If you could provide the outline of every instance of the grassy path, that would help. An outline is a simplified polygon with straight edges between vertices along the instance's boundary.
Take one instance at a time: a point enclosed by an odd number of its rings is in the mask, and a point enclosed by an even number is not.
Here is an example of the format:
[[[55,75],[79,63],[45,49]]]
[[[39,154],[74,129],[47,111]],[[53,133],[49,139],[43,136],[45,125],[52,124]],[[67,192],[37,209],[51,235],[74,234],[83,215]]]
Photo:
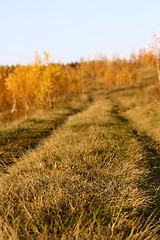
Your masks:
[[[138,129],[133,128],[131,122],[120,112],[123,112],[123,108],[120,104],[116,104],[112,99],[113,104],[113,108],[112,112],[119,122],[124,123],[125,126],[122,127],[128,128],[128,130],[133,136],[139,144],[141,146],[142,152],[143,160],[146,164],[147,169],[149,170],[149,175],[148,173],[145,182],[140,186],[146,191],[148,195],[151,199],[151,202],[150,209],[148,209],[148,214],[149,214],[154,211],[155,211],[155,213],[156,219],[160,219],[160,143],[154,140],[149,136],[148,136],[146,132],[137,130]]]
[[[14,240],[21,239],[50,239],[87,240],[91,239],[114,240],[142,240],[146,239],[159,240],[158,230],[160,231],[158,219],[159,217],[157,210],[157,218],[149,217],[155,208],[160,208],[157,202],[158,196],[158,180],[159,168],[157,164],[153,166],[153,159],[159,159],[159,154],[153,141],[133,128],[130,123],[121,113],[121,107],[113,99],[104,98],[95,102],[87,109],[82,112],[70,117],[44,144],[25,156],[18,162],[7,169],[8,173],[1,177],[0,198],[0,213],[1,219],[0,234],[3,240],[9,238]]]
[[[46,120],[30,119],[32,120],[27,120],[20,124],[16,129],[5,132],[5,131],[0,132],[0,166],[1,170],[5,169],[6,165],[10,165],[13,164],[15,158],[19,158],[24,153],[28,150],[30,150],[35,147],[36,147],[38,143],[42,138],[47,136],[50,134],[54,127],[54,121],[50,120]]]
[[[146,164],[147,169],[149,170],[149,174],[148,174],[144,184],[140,187],[145,188],[145,189],[147,193],[151,198],[152,206],[151,210],[148,212],[155,210],[156,210],[157,217],[155,218],[160,219],[160,144],[149,136],[148,136],[146,132],[137,130],[138,129],[133,128],[131,124],[127,118],[120,113],[123,112],[123,108],[121,105],[114,103],[112,112],[119,122],[123,122],[128,129],[132,134],[141,147],[142,151],[143,160]],[[111,100],[114,102],[116,101]]]
[[[60,111],[52,110],[54,111],[49,113],[49,119],[47,119],[47,116],[41,119],[42,118],[31,118],[26,120],[22,122],[12,129],[12,128],[6,131],[0,131],[0,172],[5,172],[7,167],[7,166],[11,166],[15,161],[15,160],[19,158],[30,150],[33,149],[38,146],[39,143],[45,138],[52,134],[53,130],[54,130],[65,122],[68,117],[77,113],[81,111],[86,107],[84,103],[84,106],[78,106],[78,108],[69,107],[62,111]],[[44,114],[45,116],[45,111]]]

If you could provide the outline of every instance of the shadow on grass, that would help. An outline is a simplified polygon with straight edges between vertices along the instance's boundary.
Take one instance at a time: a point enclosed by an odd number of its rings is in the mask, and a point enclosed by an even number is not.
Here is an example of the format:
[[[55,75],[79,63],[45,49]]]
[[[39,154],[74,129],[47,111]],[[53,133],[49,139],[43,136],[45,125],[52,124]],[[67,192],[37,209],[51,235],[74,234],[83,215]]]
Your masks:
[[[107,96],[109,96],[115,93],[122,92],[127,90],[131,90],[135,89],[135,90],[144,88],[143,87],[143,85],[141,84],[137,85],[138,86],[134,85],[121,87],[116,88],[107,92]]]
[[[7,166],[11,165],[15,162],[14,159],[18,159],[19,158],[25,153],[28,151],[37,147],[43,139],[49,136],[53,133],[53,129],[54,130],[64,123],[69,116],[76,114],[81,111],[83,110],[81,109],[68,108],[68,113],[65,113],[57,115],[53,120],[41,119],[28,119],[18,125],[16,129],[8,131],[1,131],[0,134],[0,171],[5,173],[6,171]]]
[[[117,119],[117,124],[119,124],[119,127],[124,127],[126,128],[128,132],[130,132],[133,137],[136,138],[142,147],[143,151],[143,158],[147,165],[150,171],[150,173],[146,180],[146,181],[143,185],[141,184],[138,186],[141,188],[146,191],[146,192],[152,200],[152,201],[151,205],[150,205],[147,213],[145,213],[147,217],[148,216],[155,210],[156,220],[159,220],[160,216],[160,188],[156,188],[160,185],[160,144],[155,141],[149,136],[144,132],[140,132],[132,127],[128,119],[123,116],[122,116],[120,112],[123,112],[121,108],[118,104],[114,104],[111,114]]]
[[[160,217],[160,189],[157,190],[157,187],[160,186],[160,144],[156,142],[150,137],[144,133],[143,132],[141,133],[134,129],[132,129],[133,132],[142,146],[144,150],[145,154],[145,159],[147,163],[150,170],[150,175],[148,179],[146,181],[146,188],[148,188],[148,193],[149,191],[150,195],[153,195],[153,207],[157,208],[158,214],[159,219]],[[152,186],[151,188],[149,187]]]

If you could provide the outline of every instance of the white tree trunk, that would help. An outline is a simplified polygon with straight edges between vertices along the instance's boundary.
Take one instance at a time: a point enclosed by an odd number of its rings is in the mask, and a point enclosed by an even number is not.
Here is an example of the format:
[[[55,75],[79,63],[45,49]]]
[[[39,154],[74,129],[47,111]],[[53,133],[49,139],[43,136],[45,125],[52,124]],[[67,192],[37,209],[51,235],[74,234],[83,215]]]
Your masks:
[[[17,107],[17,101],[16,103],[15,93],[13,96],[13,105],[11,111],[12,114],[16,111]]]
[[[159,59],[157,59],[157,72],[159,81],[160,83],[160,70]]]

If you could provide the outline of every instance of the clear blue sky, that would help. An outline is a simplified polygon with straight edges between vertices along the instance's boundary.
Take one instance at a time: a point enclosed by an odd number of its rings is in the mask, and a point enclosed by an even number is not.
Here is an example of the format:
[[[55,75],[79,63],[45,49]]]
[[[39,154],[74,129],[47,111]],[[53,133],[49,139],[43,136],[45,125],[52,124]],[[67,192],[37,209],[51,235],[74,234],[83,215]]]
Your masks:
[[[0,65],[10,64],[27,64],[33,61],[35,50],[41,54],[44,50],[50,53],[54,62],[65,62],[78,61],[81,56],[87,59],[94,59],[100,54],[110,57],[117,52],[122,57],[128,57],[133,50],[136,54],[140,48],[148,48],[150,42],[152,33],[160,34],[160,0],[0,0]]]

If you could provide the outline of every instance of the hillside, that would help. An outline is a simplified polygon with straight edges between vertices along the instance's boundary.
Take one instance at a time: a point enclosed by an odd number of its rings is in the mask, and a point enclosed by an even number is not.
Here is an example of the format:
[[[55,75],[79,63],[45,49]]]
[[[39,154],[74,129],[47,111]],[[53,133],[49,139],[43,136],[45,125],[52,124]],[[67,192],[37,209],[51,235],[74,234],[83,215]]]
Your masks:
[[[160,211],[160,182],[159,178],[160,168],[160,136],[159,129],[160,125],[159,110],[160,100],[159,96],[160,90],[159,84],[120,88],[109,92],[105,91],[96,93],[89,97],[84,95],[68,103],[68,108],[63,104],[51,112],[38,114],[31,119],[1,130],[1,154],[3,163],[1,159],[0,206],[0,239],[92,239],[160,239],[160,229],[159,225]],[[44,133],[45,140],[41,140]],[[10,157],[7,149],[10,149]]]

